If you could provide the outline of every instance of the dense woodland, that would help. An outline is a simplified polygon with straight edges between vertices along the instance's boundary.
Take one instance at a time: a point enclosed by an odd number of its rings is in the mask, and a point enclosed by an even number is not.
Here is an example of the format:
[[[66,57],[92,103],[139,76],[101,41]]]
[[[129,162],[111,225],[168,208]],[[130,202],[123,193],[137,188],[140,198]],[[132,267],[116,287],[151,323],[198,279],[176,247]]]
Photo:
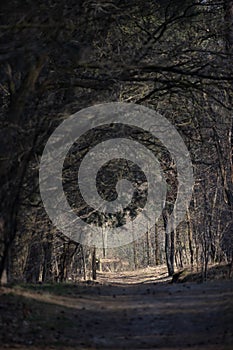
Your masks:
[[[63,281],[95,278],[99,258],[121,260],[116,268],[120,270],[167,264],[169,275],[186,266],[202,272],[204,278],[208,278],[208,267],[213,264],[233,264],[233,177],[232,168],[233,126],[232,121],[233,67],[233,1],[229,0],[172,0],[88,0],[84,1],[62,0],[14,0],[0,5],[0,75],[1,123],[0,170],[0,276],[6,273],[8,282],[41,282]],[[166,206],[156,225],[142,233],[142,238],[126,246],[114,249],[97,249],[84,246],[65,237],[51,223],[44,209],[40,195],[38,177],[40,158],[47,140],[56,127],[68,116],[86,107],[101,103],[116,101],[140,104],[154,109],[170,120],[180,133],[191,155],[195,180],[192,198],[184,221],[170,234],[166,229],[166,216],[173,206],[176,195],[176,165],[161,146],[160,162],[169,188]],[[86,151],[91,146],[87,142]]]

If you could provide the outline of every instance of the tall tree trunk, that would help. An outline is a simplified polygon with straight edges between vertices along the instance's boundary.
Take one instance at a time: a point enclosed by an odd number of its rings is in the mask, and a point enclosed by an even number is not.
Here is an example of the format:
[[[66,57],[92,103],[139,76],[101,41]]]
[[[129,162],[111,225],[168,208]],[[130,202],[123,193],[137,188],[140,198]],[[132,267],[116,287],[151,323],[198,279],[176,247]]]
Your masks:
[[[155,240],[154,238],[155,246],[154,250],[155,260],[155,264],[156,266],[160,264],[159,249],[158,231],[158,228],[156,223],[155,226]]]
[[[38,135],[34,134],[31,145],[28,145],[29,151],[25,152],[23,159],[15,164],[16,170],[14,176],[15,180],[7,178],[7,174],[3,180],[3,185],[0,180],[0,187],[1,185],[5,188],[0,194],[0,209],[1,215],[0,220],[2,229],[0,229],[0,237],[1,241],[2,249],[0,249],[0,281],[4,269],[8,270],[6,265],[9,260],[8,256],[10,248],[14,241],[17,229],[17,217],[20,204],[19,202],[23,183],[29,161],[32,156],[37,141]]]
[[[190,256],[191,270],[193,270],[194,258],[193,241],[193,229],[192,225],[190,211],[188,206],[187,210],[188,228],[188,236],[189,248]]]
[[[147,263],[148,268],[150,265],[150,235],[149,226],[148,229],[146,233],[146,249]]]
[[[92,279],[95,280],[96,280],[96,276],[97,278],[96,273],[97,268],[96,263],[96,247],[93,247],[92,256]]]
[[[225,31],[226,47],[226,51],[232,53],[233,51],[233,0],[225,0]]]
[[[81,251],[81,255],[83,270],[83,279],[86,280],[86,262],[84,249],[82,245],[80,247]]]
[[[233,49],[233,0],[225,0],[225,28],[226,52],[231,55],[230,56],[230,66],[232,69]],[[233,219],[233,118],[232,116],[231,129],[230,135],[231,141],[231,153],[230,157],[231,171],[231,179],[230,188],[228,192],[228,203],[230,207],[232,217]],[[231,243],[232,246],[230,247],[232,251],[231,254],[231,259],[230,266],[233,266],[233,243]],[[231,107],[232,105],[232,94],[230,93],[229,92],[228,96]]]
[[[7,151],[3,158],[10,159],[5,166],[1,168],[0,185],[1,189],[0,198],[0,210],[1,216],[0,220],[3,220],[4,226],[4,233],[0,237],[1,243],[3,247],[0,251],[0,280],[7,263],[9,250],[15,238],[16,232],[16,226],[20,195],[24,178],[30,158],[34,152],[34,148],[38,138],[39,130],[34,133],[32,133],[31,138],[27,138],[26,143],[24,134],[10,132],[7,129],[8,133],[4,139],[3,145]],[[48,58],[43,54],[37,59],[35,63],[30,66],[19,88],[13,92],[11,91],[9,108],[7,121],[20,130],[25,128],[23,114],[29,98],[32,94],[41,72]],[[0,151],[0,159],[3,155]],[[6,147],[10,145],[11,148]]]
[[[138,254],[137,249],[138,251],[138,245],[137,241],[134,241],[133,244],[133,252],[134,266],[135,270],[138,269]]]
[[[171,276],[174,274],[174,229],[173,231],[171,220],[170,220],[168,212],[165,210],[163,212],[163,216],[165,235],[165,248],[166,262],[168,270],[168,275]]]
[[[48,234],[45,239],[46,240],[43,244],[44,259],[43,264],[42,278],[42,282],[51,281],[52,277],[52,260],[51,262],[52,256],[52,249],[53,245],[52,240],[52,235],[50,234]]]
[[[32,241],[30,246],[28,255],[25,267],[24,275],[27,283],[35,283],[39,281],[41,268],[42,264],[42,247],[39,241],[35,240],[36,241]]]

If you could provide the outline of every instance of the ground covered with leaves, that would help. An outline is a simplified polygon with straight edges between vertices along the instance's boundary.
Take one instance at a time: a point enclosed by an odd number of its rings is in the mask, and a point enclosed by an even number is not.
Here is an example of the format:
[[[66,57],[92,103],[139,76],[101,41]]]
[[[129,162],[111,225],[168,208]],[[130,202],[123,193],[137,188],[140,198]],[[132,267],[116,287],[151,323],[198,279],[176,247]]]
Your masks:
[[[165,270],[156,275],[156,269],[150,268],[136,272],[130,272],[119,275],[112,273],[98,274],[98,282],[82,282],[75,284],[34,285],[24,285],[9,287],[1,287],[0,292],[0,349],[27,349],[32,350],[49,349],[116,349],[177,349],[228,350],[232,349],[233,339],[233,280],[216,280],[203,283],[189,282],[176,284],[172,284],[166,276]]]

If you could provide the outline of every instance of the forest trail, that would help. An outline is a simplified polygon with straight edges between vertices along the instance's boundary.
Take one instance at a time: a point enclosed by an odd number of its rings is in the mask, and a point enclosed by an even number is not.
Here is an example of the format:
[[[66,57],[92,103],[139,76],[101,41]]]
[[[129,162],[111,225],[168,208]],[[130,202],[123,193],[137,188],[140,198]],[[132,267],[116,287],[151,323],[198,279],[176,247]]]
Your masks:
[[[150,268],[133,272],[117,274],[113,273],[106,273],[98,274],[98,283],[86,282],[75,284],[45,285],[25,286],[0,289],[0,349],[9,349],[50,350],[54,349],[65,350],[77,349],[88,350],[100,349],[117,350],[125,349],[129,350],[150,349],[170,350],[174,349],[185,350],[229,350],[233,348],[233,281],[214,281],[201,284],[192,283],[176,284],[168,284],[165,269],[157,270]]]

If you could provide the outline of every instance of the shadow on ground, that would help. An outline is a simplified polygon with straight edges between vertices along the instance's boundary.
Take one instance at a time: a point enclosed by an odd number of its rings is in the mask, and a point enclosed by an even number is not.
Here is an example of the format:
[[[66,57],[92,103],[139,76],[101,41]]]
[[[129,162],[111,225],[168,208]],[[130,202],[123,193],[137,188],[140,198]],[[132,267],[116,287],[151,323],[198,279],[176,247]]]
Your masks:
[[[192,283],[177,284],[159,283],[106,283],[102,283],[92,284],[83,283],[79,284],[56,285],[18,286],[10,288],[0,288],[0,348],[19,349],[113,349],[183,349],[207,349],[232,350],[233,338],[233,281],[213,281],[202,284]]]

